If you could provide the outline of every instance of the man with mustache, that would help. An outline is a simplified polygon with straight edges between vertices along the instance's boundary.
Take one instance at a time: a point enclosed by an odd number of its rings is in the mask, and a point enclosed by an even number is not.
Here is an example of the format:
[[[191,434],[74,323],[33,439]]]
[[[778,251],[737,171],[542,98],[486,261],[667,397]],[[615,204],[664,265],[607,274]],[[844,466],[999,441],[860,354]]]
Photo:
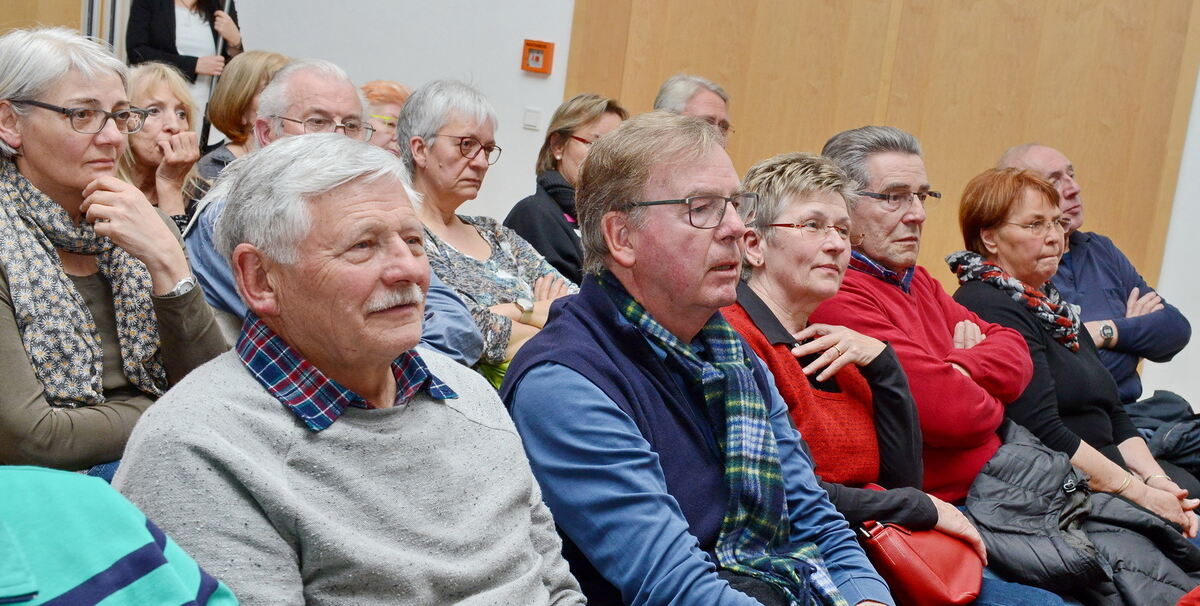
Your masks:
[[[591,604],[820,605],[893,603],[892,598],[819,483],[770,373],[718,311],[736,300],[746,219],[752,216],[757,197],[743,190],[718,130],[699,118],[658,111],[632,118],[594,144],[582,171],[577,201],[584,255],[584,279],[579,293],[555,304],[545,328],[517,352],[501,387],[566,545],[565,553]]]
[[[1142,384],[1137,369],[1143,357],[1157,363],[1168,362],[1189,343],[1191,331],[1189,322],[1177,308],[1171,305],[1149,286],[1129,260],[1110,239],[1097,233],[1080,231],[1084,216],[1081,192],[1072,162],[1058,150],[1035,142],[1009,148],[997,163],[1000,168],[1018,168],[1032,171],[1055,186],[1060,195],[1059,204],[1065,218],[1070,221],[1067,234],[1067,250],[1052,281],[1065,299],[1080,306],[1082,319],[1098,350],[1100,358],[1116,382],[1122,402],[1127,404],[1137,401],[1142,394]]]
[[[417,199],[401,161],[385,150],[334,133],[285,138],[230,165],[209,195],[228,200],[216,227],[216,244],[233,269],[238,291],[249,310],[235,349],[202,366],[159,401],[135,428],[114,484],[246,603],[313,604],[445,604],[466,601],[512,604],[582,604],[584,600],[561,554],[561,544],[510,418],[486,379],[443,355],[418,346],[429,274],[422,225],[410,204]]]
[[[859,196],[850,206],[852,233],[864,235],[861,244],[853,248],[849,270],[837,295],[821,304],[811,316],[810,322],[845,326],[892,345],[910,382],[923,435],[924,491],[956,505],[962,503],[974,478],[1001,445],[996,431],[1003,419],[1004,405],[1020,396],[1032,377],[1032,363],[1026,343],[1017,331],[983,321],[952,299],[926,269],[917,265],[922,227],[926,217],[926,206],[941,196],[930,188],[918,140],[907,132],[889,126],[866,126],[836,134],[826,142],[822,154],[835,161],[857,186]]]

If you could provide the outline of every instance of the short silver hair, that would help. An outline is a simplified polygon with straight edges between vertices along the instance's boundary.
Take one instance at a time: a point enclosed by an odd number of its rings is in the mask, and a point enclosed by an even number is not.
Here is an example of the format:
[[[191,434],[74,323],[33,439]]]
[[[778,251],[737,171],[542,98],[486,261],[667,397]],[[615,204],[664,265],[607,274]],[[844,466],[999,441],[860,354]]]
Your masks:
[[[453,80],[435,80],[420,87],[405,101],[397,122],[397,136],[402,160],[410,172],[415,170],[411,149],[409,142],[412,137],[420,137],[428,145],[440,129],[454,116],[473,121],[478,126],[490,121],[494,130],[499,128],[497,112],[494,107],[481,92],[464,82]]]
[[[344,83],[355,92],[361,104],[360,117],[365,120],[368,106],[366,98],[341,67],[332,62],[321,59],[298,59],[290,62],[276,72],[260,94],[256,118],[269,121],[272,135],[278,136],[282,127],[282,120],[272,117],[286,114],[292,103],[292,97],[289,85],[292,77],[303,72],[312,72]]]
[[[856,189],[860,190],[867,187],[870,179],[866,166],[866,157],[878,153],[897,152],[922,156],[919,141],[911,134],[898,128],[887,126],[864,126],[835,134],[825,143],[821,155],[833,160],[854,183]]]
[[[686,74],[677,74],[667,79],[660,88],[654,102],[653,109],[670,111],[676,113],[682,113],[688,101],[698,92],[702,89],[709,90],[718,96],[728,105],[730,101],[729,95],[721,86],[703,77]]]
[[[362,180],[369,182],[382,178],[394,179],[414,205],[420,197],[412,188],[408,173],[396,157],[384,149],[333,132],[286,137],[230,163],[204,198],[203,205],[212,200],[224,200],[224,206],[214,228],[214,242],[217,249],[232,265],[232,252],[238,244],[249,243],[277,262],[291,264],[298,260],[297,244],[307,236],[312,220],[308,207],[309,201],[353,181]]]
[[[77,32],[66,28],[50,28],[16,29],[0,37],[0,99],[37,99],[42,96],[69,72],[76,71],[88,78],[94,78],[105,72],[115,72],[121,79],[123,87],[127,85],[128,67],[115,57],[110,46],[101,41],[83,36]],[[11,158],[20,152],[0,140],[0,158]],[[12,110],[20,116],[29,110],[15,103]]]

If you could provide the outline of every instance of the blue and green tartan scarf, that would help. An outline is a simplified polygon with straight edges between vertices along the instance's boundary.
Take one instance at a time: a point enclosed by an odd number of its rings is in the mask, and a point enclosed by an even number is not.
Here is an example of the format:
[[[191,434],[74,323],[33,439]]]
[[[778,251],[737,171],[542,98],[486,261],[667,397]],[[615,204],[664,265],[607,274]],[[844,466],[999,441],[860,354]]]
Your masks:
[[[737,333],[719,313],[715,313],[696,337],[710,361],[702,359],[688,344],[683,343],[652,317],[611,274],[606,272],[596,280],[625,318],[687,371],[692,384],[701,388],[712,420],[726,419],[724,431],[717,431],[719,445],[725,456],[725,475],[730,491],[729,502],[716,546],[716,554],[721,568],[772,584],[785,592],[791,604],[802,606],[842,606],[848,604],[831,579],[817,546],[809,542],[797,544],[790,541],[790,525],[779,457],[765,402],[757,387],[752,371],[752,362],[747,356]]]

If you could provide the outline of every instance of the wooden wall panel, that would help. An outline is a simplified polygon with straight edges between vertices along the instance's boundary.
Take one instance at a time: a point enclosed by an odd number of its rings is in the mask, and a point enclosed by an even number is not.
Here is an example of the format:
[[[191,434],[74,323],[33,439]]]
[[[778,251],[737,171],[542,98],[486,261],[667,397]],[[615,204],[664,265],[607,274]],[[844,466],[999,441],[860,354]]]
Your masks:
[[[1151,282],[1158,274],[1200,54],[1200,0],[1061,0],[1044,4],[1015,0],[808,0],[801,2],[786,0],[578,0],[566,94],[591,90],[618,97],[632,112],[648,111],[660,82],[676,72],[698,73],[722,84],[732,95],[730,153],[741,173],[756,161],[783,151],[817,151],[832,133],[866,124],[891,124],[913,132],[922,141],[931,182],[947,195],[930,213],[921,261],[950,288],[953,283],[941,257],[962,246],[957,227],[957,201],[967,180],[993,164],[1007,146],[1035,140],[1060,148],[1075,162],[1084,192],[1087,229],[1111,235]]]
[[[12,29],[42,25],[59,25],[76,29],[80,28],[80,21],[82,14],[82,6],[80,0],[2,0],[3,7],[0,11],[0,35]]]

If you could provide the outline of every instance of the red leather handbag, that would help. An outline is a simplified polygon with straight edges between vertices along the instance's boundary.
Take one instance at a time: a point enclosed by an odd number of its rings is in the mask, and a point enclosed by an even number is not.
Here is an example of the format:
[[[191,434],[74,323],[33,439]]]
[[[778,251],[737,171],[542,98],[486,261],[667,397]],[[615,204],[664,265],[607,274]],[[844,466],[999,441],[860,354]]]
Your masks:
[[[967,543],[937,530],[911,531],[899,525],[869,521],[861,527],[860,542],[877,571],[889,585],[892,594],[899,604],[907,606],[933,606],[970,604],[978,596],[981,586],[983,565],[979,557]]]

